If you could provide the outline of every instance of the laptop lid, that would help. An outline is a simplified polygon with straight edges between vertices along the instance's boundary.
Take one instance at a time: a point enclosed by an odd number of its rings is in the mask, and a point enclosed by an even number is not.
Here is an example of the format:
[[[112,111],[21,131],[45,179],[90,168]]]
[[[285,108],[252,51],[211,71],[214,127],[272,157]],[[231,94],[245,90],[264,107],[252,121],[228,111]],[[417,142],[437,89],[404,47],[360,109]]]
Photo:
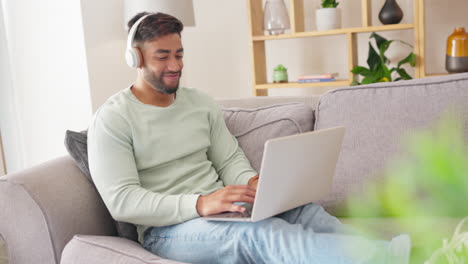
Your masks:
[[[302,205],[322,199],[331,192],[336,163],[337,163],[345,131],[345,127],[336,127],[268,140],[265,144],[264,155],[263,155],[261,171],[252,213],[252,221],[258,221]]]

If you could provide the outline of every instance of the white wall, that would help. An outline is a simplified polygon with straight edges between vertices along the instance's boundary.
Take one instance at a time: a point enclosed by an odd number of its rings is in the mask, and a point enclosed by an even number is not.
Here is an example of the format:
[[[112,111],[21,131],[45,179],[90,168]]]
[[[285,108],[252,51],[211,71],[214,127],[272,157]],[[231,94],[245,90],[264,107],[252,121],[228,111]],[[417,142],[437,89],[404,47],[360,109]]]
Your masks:
[[[250,55],[246,1],[218,0],[194,0],[196,27],[186,28],[183,37],[185,51],[184,56],[185,69],[184,67],[185,82],[188,86],[200,89],[217,98],[232,98],[252,96]]]
[[[90,100],[80,8],[78,1],[45,0],[41,1],[15,0],[4,0],[5,16],[1,18],[5,23],[11,69],[11,84],[1,89],[10,89],[7,94],[8,98],[1,99],[15,101],[15,108],[6,121],[16,118],[17,126],[5,126],[7,133],[3,139],[6,145],[16,141],[18,136],[23,150],[22,157],[17,156],[16,159],[22,160],[22,167],[28,167],[67,153],[63,143],[66,129],[77,130],[85,128],[89,121],[91,114]],[[15,163],[11,159],[16,153],[6,150],[7,166],[14,166],[9,172],[16,170]]]
[[[81,0],[82,15],[87,59],[87,65],[89,73],[90,90],[92,105],[92,111],[95,112],[99,107],[109,96],[126,87],[135,79],[136,73],[126,65],[125,60],[124,53],[126,45],[126,32],[124,27],[123,8],[123,1],[107,0]]]

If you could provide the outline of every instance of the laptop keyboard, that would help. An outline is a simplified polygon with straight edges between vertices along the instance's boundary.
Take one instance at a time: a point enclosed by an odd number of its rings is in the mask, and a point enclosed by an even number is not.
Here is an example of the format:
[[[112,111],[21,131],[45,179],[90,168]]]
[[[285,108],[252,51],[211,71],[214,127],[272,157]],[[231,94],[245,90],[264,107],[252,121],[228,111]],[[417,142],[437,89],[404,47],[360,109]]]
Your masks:
[[[246,211],[242,213],[240,212],[226,212],[209,216],[209,217],[214,218],[250,218],[251,216],[253,205],[251,204],[245,203],[244,204],[240,204],[242,207],[246,208]]]

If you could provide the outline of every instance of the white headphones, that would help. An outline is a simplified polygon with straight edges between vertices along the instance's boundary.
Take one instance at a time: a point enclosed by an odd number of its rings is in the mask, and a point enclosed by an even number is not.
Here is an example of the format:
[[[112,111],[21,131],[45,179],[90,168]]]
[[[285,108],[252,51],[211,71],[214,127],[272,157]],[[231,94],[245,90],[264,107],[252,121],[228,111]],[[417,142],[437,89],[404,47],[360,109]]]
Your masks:
[[[131,28],[128,35],[126,52],[125,53],[125,58],[127,63],[129,67],[136,68],[138,68],[140,64],[140,55],[135,46],[133,46],[134,38],[139,25],[147,16],[152,15],[150,14],[146,15],[145,15],[136,21]]]

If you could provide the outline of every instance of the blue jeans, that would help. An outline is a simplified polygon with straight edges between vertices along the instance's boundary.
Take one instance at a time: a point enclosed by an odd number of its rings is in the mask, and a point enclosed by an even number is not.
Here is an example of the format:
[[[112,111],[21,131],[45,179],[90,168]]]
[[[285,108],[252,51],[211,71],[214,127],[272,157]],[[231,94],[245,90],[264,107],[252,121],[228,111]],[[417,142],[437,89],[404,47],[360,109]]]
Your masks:
[[[208,221],[198,218],[179,224],[170,226],[149,228],[144,235],[144,248],[163,258],[191,263],[306,263],[310,264],[315,263],[325,264],[330,263],[387,263],[386,250],[389,242],[383,241],[369,240],[362,237],[351,235],[348,228],[339,222],[337,218],[328,214],[322,207],[315,204],[308,204],[256,223],[242,222],[222,222]]]

